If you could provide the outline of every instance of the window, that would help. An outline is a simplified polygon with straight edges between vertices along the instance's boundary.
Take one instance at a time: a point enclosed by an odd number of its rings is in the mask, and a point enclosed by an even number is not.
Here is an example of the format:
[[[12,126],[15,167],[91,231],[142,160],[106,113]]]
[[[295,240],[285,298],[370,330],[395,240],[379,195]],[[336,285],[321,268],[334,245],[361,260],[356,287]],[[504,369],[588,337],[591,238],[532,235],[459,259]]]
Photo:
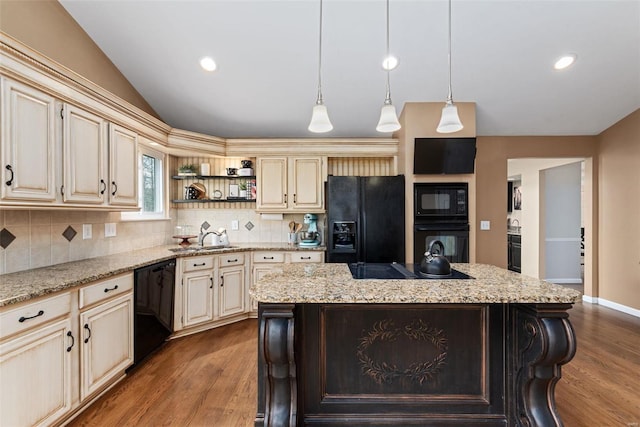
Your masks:
[[[164,171],[165,154],[151,149],[143,145],[139,145],[138,148],[138,188],[138,193],[139,199],[138,206],[141,208],[139,212],[124,212],[120,215],[123,220],[137,220],[160,219],[166,219],[166,205],[164,195]]]

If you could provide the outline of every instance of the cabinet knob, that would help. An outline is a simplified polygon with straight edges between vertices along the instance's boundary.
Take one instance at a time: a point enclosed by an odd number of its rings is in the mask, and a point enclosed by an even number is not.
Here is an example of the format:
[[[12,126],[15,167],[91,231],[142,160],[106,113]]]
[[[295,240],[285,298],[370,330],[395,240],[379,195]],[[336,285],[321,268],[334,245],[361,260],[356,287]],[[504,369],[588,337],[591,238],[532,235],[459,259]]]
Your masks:
[[[91,330],[88,324],[85,324],[84,327],[85,330],[87,330],[89,335],[84,340],[85,345],[87,343],[88,343],[91,337]]]
[[[115,195],[117,191],[117,185],[115,181],[112,181],[112,185],[114,188],[111,194],[112,196],[116,196]]]
[[[18,321],[21,323],[25,322],[27,320],[33,319],[41,316],[44,315],[44,311],[42,310],[40,310],[37,314],[33,316],[27,317],[24,316],[20,317]]]
[[[71,331],[68,331],[66,335],[66,336],[71,338],[71,342],[70,346],[67,347],[66,351],[69,353],[75,344],[75,340],[73,336]]]

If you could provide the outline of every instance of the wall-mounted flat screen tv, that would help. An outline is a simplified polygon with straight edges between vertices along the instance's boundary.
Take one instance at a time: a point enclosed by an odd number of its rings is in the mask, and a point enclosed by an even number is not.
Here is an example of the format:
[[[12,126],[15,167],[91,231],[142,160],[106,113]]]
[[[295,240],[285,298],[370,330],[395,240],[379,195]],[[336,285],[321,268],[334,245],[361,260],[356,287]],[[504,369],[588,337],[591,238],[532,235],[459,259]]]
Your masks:
[[[414,163],[414,174],[465,174],[474,173],[474,166],[476,150],[476,138],[415,138]]]

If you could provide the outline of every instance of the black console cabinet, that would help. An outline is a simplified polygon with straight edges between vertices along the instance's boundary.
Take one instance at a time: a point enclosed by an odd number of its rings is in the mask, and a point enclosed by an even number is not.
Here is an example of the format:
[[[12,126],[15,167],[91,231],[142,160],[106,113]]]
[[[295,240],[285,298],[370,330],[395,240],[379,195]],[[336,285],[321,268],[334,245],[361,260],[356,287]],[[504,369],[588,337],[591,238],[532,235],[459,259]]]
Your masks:
[[[521,235],[513,234],[508,234],[508,269],[516,272],[521,273]]]

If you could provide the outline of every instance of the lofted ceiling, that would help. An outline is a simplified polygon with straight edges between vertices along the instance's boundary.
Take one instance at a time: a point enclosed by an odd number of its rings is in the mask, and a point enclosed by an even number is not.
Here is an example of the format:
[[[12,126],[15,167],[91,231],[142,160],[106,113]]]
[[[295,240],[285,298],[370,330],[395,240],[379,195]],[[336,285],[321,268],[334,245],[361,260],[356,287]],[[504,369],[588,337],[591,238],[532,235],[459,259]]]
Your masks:
[[[385,95],[385,73],[380,64],[385,54],[385,0],[324,0],[322,79],[323,96],[335,129],[327,134],[313,134],[307,130],[317,91],[319,0],[278,1],[266,0],[154,0],[59,0],[62,5],[98,45],[166,123],[173,127],[228,138],[259,137],[370,137],[390,136],[374,131]],[[640,0],[552,0],[452,0],[452,80],[454,101],[476,102],[477,135],[596,135],[640,107]],[[390,51],[401,60],[398,68],[391,72],[391,95],[399,113],[405,102],[444,102],[447,95],[447,0],[390,0]],[[555,71],[552,63],[564,53],[577,53],[577,62],[567,70]],[[204,56],[212,56],[219,66],[212,74],[200,69],[199,60]]]

